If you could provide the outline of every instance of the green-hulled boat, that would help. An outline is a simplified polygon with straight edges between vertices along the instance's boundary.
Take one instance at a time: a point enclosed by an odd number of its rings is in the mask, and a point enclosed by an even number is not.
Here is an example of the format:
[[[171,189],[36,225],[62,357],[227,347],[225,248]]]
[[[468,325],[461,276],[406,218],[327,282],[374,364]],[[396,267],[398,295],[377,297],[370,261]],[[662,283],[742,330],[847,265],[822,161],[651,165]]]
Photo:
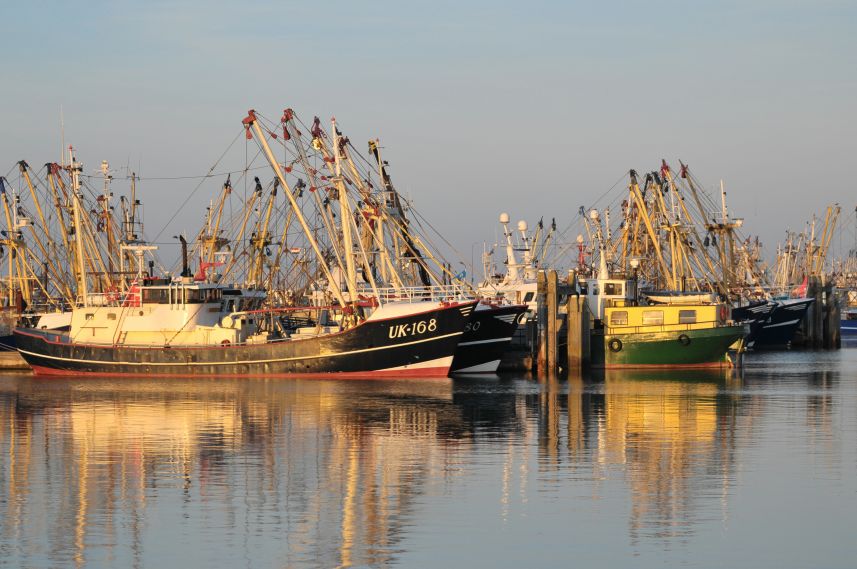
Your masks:
[[[633,282],[600,278],[589,296],[591,308],[596,316],[596,325],[592,332],[592,361],[594,365],[609,368],[632,367],[713,367],[730,365],[728,353],[732,345],[739,345],[746,333],[743,325],[736,325],[727,320],[729,314],[726,305],[715,303],[684,303],[678,297],[675,304],[638,305],[635,299],[622,294],[633,288]]]

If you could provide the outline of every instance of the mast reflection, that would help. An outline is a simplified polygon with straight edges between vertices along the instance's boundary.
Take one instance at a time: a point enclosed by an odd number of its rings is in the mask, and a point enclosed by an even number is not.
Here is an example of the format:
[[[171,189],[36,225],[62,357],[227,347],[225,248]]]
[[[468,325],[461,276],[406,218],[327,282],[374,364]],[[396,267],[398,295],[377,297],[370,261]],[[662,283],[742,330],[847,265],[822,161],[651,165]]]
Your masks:
[[[195,553],[198,564],[238,565],[262,552],[286,566],[383,566],[397,563],[414,528],[426,522],[433,502],[447,500],[478,483],[480,495],[495,502],[478,504],[505,519],[536,517],[536,503],[566,500],[571,511],[586,499],[594,509],[608,497],[627,501],[627,531],[632,546],[651,540],[667,543],[687,539],[714,509],[726,522],[740,441],[748,441],[764,414],[766,402],[757,387],[741,390],[742,380],[726,372],[661,372],[611,371],[599,376],[572,377],[563,381],[480,380],[384,382],[225,380],[99,380],[0,378],[0,483],[6,500],[0,502],[0,549],[17,551],[25,565],[82,566],[91,564],[144,566],[173,542]],[[830,388],[836,375],[822,373],[808,375],[804,425],[823,444],[836,443]],[[562,493],[574,484],[584,492]]]

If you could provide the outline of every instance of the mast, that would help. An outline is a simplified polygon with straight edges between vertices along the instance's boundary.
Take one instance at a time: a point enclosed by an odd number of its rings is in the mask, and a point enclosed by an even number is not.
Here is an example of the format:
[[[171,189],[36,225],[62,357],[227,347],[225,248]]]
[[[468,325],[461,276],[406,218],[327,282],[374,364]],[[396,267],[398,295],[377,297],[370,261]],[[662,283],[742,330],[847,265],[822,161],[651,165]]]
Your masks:
[[[504,235],[506,239],[507,265],[507,270],[510,281],[514,281],[518,279],[518,264],[515,255],[515,249],[512,240],[512,233],[508,228],[508,224],[510,220],[508,213],[503,212],[500,216],[499,220],[504,229]]]
[[[112,213],[110,209],[110,202],[112,195],[110,191],[110,184],[113,178],[107,161],[103,159],[100,169],[103,179],[103,193],[101,198],[102,204],[102,229],[106,232],[107,238],[107,281],[112,282],[115,270],[114,263],[114,258],[116,253],[115,242],[115,237],[113,233],[112,218]]]
[[[279,164],[273,154],[255,115],[255,111],[251,109],[246,118],[242,121],[248,132],[252,128],[256,135],[256,139],[270,165],[277,176],[291,205],[308,241],[313,249],[325,274],[334,295],[344,308],[347,304],[338,283],[334,280],[330,270],[310,227],[299,206],[287,182]]]
[[[63,278],[63,272],[59,270],[53,256],[49,254],[47,248],[36,230],[36,226],[32,223],[30,227],[33,238],[42,254],[45,264],[50,270],[55,282],[57,290],[69,300],[73,300],[73,295]],[[39,217],[40,225],[46,235],[46,239],[50,245],[51,240],[50,235],[47,234],[48,226],[37,194],[29,173],[29,166],[23,159],[19,163],[19,169],[29,189],[31,197],[33,201]]]
[[[78,268],[79,288],[79,292],[82,296],[84,307],[88,306],[88,296],[83,249],[83,228],[81,218],[81,198],[79,176],[80,171],[82,171],[82,165],[76,161],[73,152],[73,148],[69,145],[70,167],[72,185],[73,213],[73,222],[74,226],[76,255]]]
[[[347,276],[347,285],[352,301],[356,298],[357,293],[356,282],[356,270],[354,256],[353,237],[351,231],[352,212],[342,175],[341,166],[340,139],[335,118],[331,118],[332,137],[335,165],[335,180],[338,190],[338,196],[340,207],[340,224],[342,233]]]

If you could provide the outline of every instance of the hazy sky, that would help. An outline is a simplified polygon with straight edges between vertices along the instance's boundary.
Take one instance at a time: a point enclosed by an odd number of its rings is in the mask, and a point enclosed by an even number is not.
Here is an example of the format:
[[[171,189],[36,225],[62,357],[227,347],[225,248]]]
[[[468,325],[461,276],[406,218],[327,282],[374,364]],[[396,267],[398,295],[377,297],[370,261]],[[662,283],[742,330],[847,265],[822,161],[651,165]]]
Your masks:
[[[305,119],[336,116],[358,149],[371,137],[381,137],[396,185],[468,257],[473,243],[494,239],[499,211],[534,221],[555,216],[561,228],[574,221],[579,205],[590,205],[630,169],[655,170],[661,158],[686,161],[709,187],[724,179],[732,208],[771,248],[787,227],[796,228],[829,203],[841,202],[846,220],[853,218],[857,119],[857,2],[805,0],[694,2],[488,2],[204,1],[6,2],[3,9],[0,174],[5,174],[23,157],[35,167],[60,158],[59,113],[64,108],[66,141],[74,144],[90,173],[106,158],[117,168],[129,163],[145,177],[205,174],[240,130],[240,121],[251,107],[275,118],[291,106]],[[142,183],[147,235],[158,233],[197,180]],[[223,181],[209,182],[164,234],[197,229],[203,207]],[[117,181],[114,191],[123,192],[128,184]]]

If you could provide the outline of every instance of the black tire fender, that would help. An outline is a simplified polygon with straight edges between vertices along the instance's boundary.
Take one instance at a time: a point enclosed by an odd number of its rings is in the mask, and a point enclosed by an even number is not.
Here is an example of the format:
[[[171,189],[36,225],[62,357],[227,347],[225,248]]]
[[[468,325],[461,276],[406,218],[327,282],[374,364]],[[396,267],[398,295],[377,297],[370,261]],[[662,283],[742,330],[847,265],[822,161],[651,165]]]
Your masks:
[[[608,348],[613,352],[618,352],[622,350],[623,346],[622,341],[617,338],[611,338],[608,343]]]
[[[686,346],[690,345],[691,341],[690,337],[686,334],[682,334],[678,336],[678,340],[681,345]]]

